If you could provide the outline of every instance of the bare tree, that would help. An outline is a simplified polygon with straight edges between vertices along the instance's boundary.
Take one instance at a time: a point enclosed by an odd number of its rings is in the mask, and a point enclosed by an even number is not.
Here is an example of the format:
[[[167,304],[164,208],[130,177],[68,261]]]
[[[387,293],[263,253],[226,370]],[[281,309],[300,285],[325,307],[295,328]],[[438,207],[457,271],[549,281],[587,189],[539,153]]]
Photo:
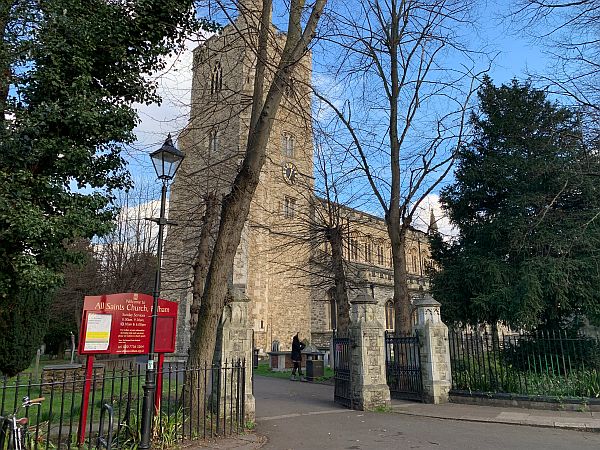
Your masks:
[[[77,335],[80,328],[83,308],[83,300],[86,295],[100,295],[103,291],[103,280],[99,261],[89,241],[82,240],[72,244],[82,256],[82,260],[77,264],[68,264],[64,270],[64,283],[57,291],[52,300],[49,312],[50,323],[44,341],[47,347],[46,352],[50,354],[63,355],[65,344],[68,340],[71,332]]]
[[[514,14],[515,19],[526,21],[523,30],[530,35],[534,35],[539,44],[544,46],[554,64],[552,75],[535,75],[558,89],[559,93],[571,97],[579,104],[594,112],[597,119],[600,109],[600,91],[598,87],[600,80],[600,0],[590,0],[562,1],[558,0],[521,0]]]
[[[76,335],[80,327],[84,296],[89,295],[99,295],[103,293],[130,292],[138,292],[151,294],[154,282],[154,270],[156,266],[156,231],[150,222],[144,219],[156,214],[157,204],[154,200],[156,194],[150,184],[143,181],[134,189],[127,192],[120,190],[114,203],[121,210],[115,218],[113,231],[99,238],[94,243],[84,240],[75,242],[73,246],[82,254],[82,260],[77,264],[69,264],[64,268],[65,279],[64,284],[57,292],[50,307],[51,325],[48,332],[48,338],[53,339],[60,350],[64,341],[68,339],[70,331]]]
[[[215,193],[209,192],[206,196],[204,203],[205,214],[202,219],[202,225],[195,258],[194,257],[193,269],[192,292],[192,302],[190,310],[191,315],[190,320],[190,331],[193,333],[196,328],[200,311],[201,300],[204,292],[204,288],[214,245],[213,237],[218,219],[219,210],[219,206]]]
[[[230,191],[223,199],[218,230],[208,269],[200,306],[199,321],[192,336],[188,363],[194,366],[200,366],[211,363],[215,346],[218,324],[226,301],[228,281],[232,271],[235,254],[240,242],[243,228],[250,209],[250,204],[259,181],[260,173],[266,158],[266,147],[277,111],[285,88],[289,83],[293,70],[307,50],[316,30],[326,0],[318,0],[308,8],[302,0],[292,0],[289,6],[289,19],[287,33],[284,38],[285,45],[278,56],[278,64],[272,76],[264,75],[268,69],[267,58],[272,57],[268,48],[270,35],[273,28],[270,22],[271,0],[264,0],[259,21],[254,84],[249,132],[244,156]],[[192,408],[202,401],[202,386],[198,379],[189,376],[186,382],[186,389],[191,396]],[[307,15],[306,22],[303,28],[303,15]]]
[[[330,89],[327,95],[317,92],[317,97],[329,107],[346,130],[344,147],[351,151],[350,168],[362,174],[384,215],[391,244],[394,276],[394,301],[397,333],[409,333],[411,309],[407,280],[406,247],[407,236],[421,203],[442,181],[451,170],[455,151],[461,146],[469,100],[474,88],[473,60],[468,49],[460,45],[456,30],[460,25],[469,23],[469,3],[461,0],[423,2],[419,0],[364,0],[358,3],[336,5],[336,14],[331,16],[332,38],[341,50],[336,70],[330,74],[337,82],[337,90],[344,93],[335,95],[336,89]],[[442,62],[449,64],[452,57],[452,66],[444,68]]]
[[[158,215],[158,205],[153,184],[142,181],[132,190],[127,192],[121,191],[114,202],[120,210],[115,220],[115,225],[112,232],[101,237],[94,244],[94,254],[100,265],[103,278],[103,291],[108,292],[135,292],[151,294],[154,282],[154,272],[156,265],[156,248],[157,230],[152,222],[145,219]]]

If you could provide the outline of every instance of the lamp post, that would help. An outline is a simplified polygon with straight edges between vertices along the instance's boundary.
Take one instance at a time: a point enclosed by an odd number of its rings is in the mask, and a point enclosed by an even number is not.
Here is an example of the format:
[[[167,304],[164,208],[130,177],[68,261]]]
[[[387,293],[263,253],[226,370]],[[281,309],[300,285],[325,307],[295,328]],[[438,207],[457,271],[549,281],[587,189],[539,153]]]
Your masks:
[[[170,133],[162,146],[150,155],[152,161],[158,177],[162,182],[160,210],[160,215],[158,219],[147,219],[156,222],[159,226],[157,249],[157,261],[153,294],[153,300],[150,341],[148,358],[145,377],[145,383],[143,387],[144,393],[142,408],[140,449],[149,449],[151,445],[152,424],[154,399],[156,390],[155,340],[158,310],[158,299],[160,295],[161,279],[161,265],[164,228],[169,223],[165,217],[165,207],[168,182],[173,178],[181,163],[184,158],[184,154],[174,147]]]

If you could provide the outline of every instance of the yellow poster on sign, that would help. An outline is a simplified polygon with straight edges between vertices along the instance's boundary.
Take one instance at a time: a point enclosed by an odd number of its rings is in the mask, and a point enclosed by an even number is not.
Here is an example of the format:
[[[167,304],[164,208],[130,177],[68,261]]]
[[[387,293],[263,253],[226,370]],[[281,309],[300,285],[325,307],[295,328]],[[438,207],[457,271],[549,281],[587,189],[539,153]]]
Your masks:
[[[112,314],[105,314],[89,313],[87,317],[87,322],[85,335],[84,348],[85,351],[104,351],[108,349],[110,341],[110,336],[112,320]]]

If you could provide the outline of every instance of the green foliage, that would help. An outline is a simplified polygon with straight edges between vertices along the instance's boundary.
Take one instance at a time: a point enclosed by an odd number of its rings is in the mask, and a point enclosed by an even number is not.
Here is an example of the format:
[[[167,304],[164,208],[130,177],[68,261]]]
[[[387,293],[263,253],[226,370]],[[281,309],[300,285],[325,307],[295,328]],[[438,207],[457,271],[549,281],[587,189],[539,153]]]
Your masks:
[[[52,294],[32,291],[15,291],[13,296],[0,308],[0,359],[2,372],[10,377],[28,368],[43,339],[47,325],[47,312]]]
[[[458,238],[449,243],[436,236],[432,241],[432,252],[438,268],[432,275],[433,293],[442,304],[445,319],[450,322],[471,324],[505,322],[515,327],[534,327],[557,328],[565,319],[582,314],[593,320],[600,317],[600,252],[600,188],[596,175],[600,173],[600,166],[597,151],[587,141],[580,114],[547,100],[545,92],[533,88],[530,83],[513,83],[496,87],[486,77],[479,91],[479,111],[470,118],[475,137],[458,154],[455,182],[441,193],[441,202],[459,231]]]
[[[46,346],[45,351],[46,354],[62,357],[65,349],[70,347],[70,342],[71,332],[77,331],[77,325],[74,320],[68,317],[64,317],[64,320],[50,320],[45,334],[43,340]]]
[[[153,428],[152,447],[159,449],[169,449],[178,448],[179,440],[183,432],[184,418],[182,408],[168,415],[163,412],[153,418],[154,422]],[[141,418],[136,414],[131,414],[129,422],[123,424],[118,435],[116,437],[115,442],[118,442],[118,448],[128,450],[136,450],[139,446],[141,440],[140,427],[140,422]]]
[[[453,389],[472,392],[493,393],[508,393],[518,395],[553,397],[600,398],[600,372],[595,370],[580,370],[572,372],[567,376],[548,373],[524,372],[507,365],[503,365],[499,362],[486,366],[486,373],[482,373],[474,362],[453,365]]]
[[[187,33],[202,24],[195,19],[192,0],[137,0],[122,2],[99,0],[50,0],[41,2],[27,1],[3,2],[0,6],[0,29],[4,35],[0,45],[0,185],[0,313],[3,330],[11,326],[6,321],[18,311],[29,316],[38,311],[13,302],[26,298],[29,291],[48,291],[60,285],[64,264],[78,261],[78,254],[69,249],[69,244],[79,238],[88,239],[109,232],[115,212],[112,203],[115,190],[129,187],[130,181],[122,154],[123,146],[134,142],[133,129],[139,121],[133,104],[159,102],[155,83],[148,75],[164,68],[164,56],[182,47]],[[5,344],[20,342],[22,348],[2,346],[1,355],[19,354],[26,365],[31,356],[21,348],[34,349],[41,343],[36,333],[3,338]],[[0,372],[11,373],[16,365],[0,357]],[[37,318],[36,331],[43,326],[47,319],[43,309]],[[23,347],[22,340],[30,341]]]
[[[600,340],[568,334],[542,333],[522,334],[518,336],[507,336],[497,339],[487,334],[453,334],[451,346],[453,350],[451,357],[453,389],[490,393],[503,393],[552,397],[598,397],[600,393]]]

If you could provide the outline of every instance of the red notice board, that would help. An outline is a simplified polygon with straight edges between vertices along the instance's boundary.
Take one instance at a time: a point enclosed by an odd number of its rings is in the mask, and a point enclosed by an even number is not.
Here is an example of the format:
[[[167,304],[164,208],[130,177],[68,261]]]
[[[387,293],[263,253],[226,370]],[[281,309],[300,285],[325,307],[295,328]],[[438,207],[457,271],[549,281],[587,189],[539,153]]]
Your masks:
[[[152,316],[153,297],[145,294],[128,293],[85,297],[78,350],[79,354],[109,354],[130,355],[145,354],[149,353]],[[175,351],[176,329],[178,306],[177,302],[159,299],[155,348],[155,353],[171,353]]]

